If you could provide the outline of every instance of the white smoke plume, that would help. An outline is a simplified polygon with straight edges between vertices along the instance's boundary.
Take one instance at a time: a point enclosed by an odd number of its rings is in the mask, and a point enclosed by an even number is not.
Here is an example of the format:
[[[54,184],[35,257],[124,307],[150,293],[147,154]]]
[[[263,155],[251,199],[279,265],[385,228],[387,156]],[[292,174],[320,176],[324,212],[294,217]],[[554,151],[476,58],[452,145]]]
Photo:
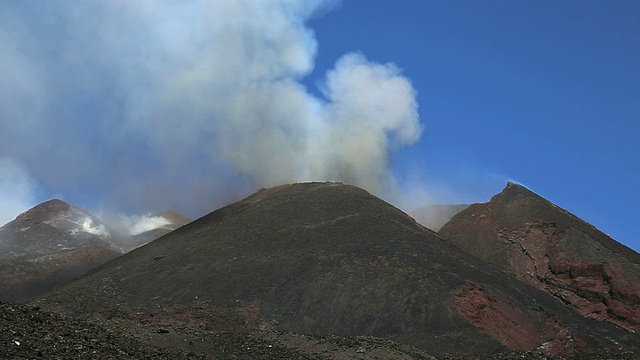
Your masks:
[[[0,2],[0,11],[0,119],[0,154],[19,160],[42,185],[56,193],[90,198],[104,207],[143,211],[171,208],[192,216],[212,209],[260,187],[298,181],[335,180],[362,186],[380,195],[393,193],[393,177],[389,169],[389,154],[413,143],[421,136],[415,90],[395,64],[377,64],[356,53],[345,54],[328,73],[318,96],[304,86],[302,80],[313,72],[318,45],[306,21],[336,6],[336,1],[310,0],[153,0],[90,0],[61,2]]]
[[[140,216],[138,219],[130,229],[130,235],[136,235],[172,224],[171,221],[161,216]]]
[[[71,231],[71,234],[76,234],[79,232],[83,232],[99,236],[105,238],[110,238],[111,234],[103,224],[98,223],[94,223],[93,219],[89,217],[85,217],[78,220],[75,224],[79,226],[78,228]]]
[[[123,214],[103,213],[98,213],[97,215],[100,220],[104,223],[121,238],[125,240],[130,237],[149,231],[169,226],[174,224],[171,220],[159,215],[150,214],[140,215],[134,215],[128,216]]]

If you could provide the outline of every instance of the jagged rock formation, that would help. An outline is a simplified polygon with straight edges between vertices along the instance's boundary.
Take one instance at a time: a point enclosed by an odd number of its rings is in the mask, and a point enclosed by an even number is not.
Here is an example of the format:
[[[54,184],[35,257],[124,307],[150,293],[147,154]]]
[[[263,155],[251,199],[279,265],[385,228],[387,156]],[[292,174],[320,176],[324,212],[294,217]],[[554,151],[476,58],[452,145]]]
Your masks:
[[[546,293],[523,283],[457,248],[394,207],[356,187],[332,183],[309,183],[288,185],[262,190],[244,200],[218,210],[110,262],[99,269],[37,301],[47,308],[81,316],[99,316],[146,324],[161,324],[170,330],[196,328],[209,332],[224,331],[242,332],[263,329],[301,333],[383,337],[416,346],[431,354],[460,353],[494,353],[508,349],[535,350],[547,353],[565,353],[575,351],[640,350],[640,338],[614,325],[585,318]]]
[[[519,280],[532,285],[553,295],[585,316],[614,323],[629,330],[640,331],[640,255],[634,251],[617,242],[591,225],[546,200],[520,185],[509,183],[506,188],[487,203],[472,205],[457,215],[441,229],[440,234],[458,246],[481,259],[496,265]]]

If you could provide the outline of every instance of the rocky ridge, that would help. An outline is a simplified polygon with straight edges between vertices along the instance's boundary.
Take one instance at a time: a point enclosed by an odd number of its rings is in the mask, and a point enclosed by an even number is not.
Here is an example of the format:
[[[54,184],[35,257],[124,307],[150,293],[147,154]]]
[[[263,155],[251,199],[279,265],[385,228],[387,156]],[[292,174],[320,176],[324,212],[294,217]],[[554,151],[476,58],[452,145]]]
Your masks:
[[[640,331],[640,255],[614,240],[591,225],[546,200],[520,185],[510,183],[503,191],[484,204],[474,204],[457,215],[441,229],[440,234],[459,247],[483,260],[496,265],[519,280],[548,292],[586,317],[607,321],[634,332]]]

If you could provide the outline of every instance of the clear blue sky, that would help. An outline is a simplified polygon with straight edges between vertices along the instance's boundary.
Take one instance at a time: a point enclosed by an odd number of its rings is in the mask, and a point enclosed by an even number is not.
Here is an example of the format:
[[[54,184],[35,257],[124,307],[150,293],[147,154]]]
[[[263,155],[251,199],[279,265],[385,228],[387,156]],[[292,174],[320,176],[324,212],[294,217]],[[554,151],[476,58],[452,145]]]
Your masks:
[[[320,46],[316,72],[320,74],[345,52],[358,51],[375,61],[396,63],[418,91],[419,111],[425,130],[419,143],[398,153],[395,165],[399,173],[413,174],[418,171],[423,178],[448,184],[455,192],[458,201],[485,201],[503,188],[505,179],[515,180],[594,225],[635,250],[640,250],[640,140],[640,1],[455,1],[387,1],[345,0],[340,9],[312,22]]]
[[[460,203],[487,201],[511,180],[522,184],[639,251],[640,149],[640,1],[542,0],[461,1],[451,0],[344,0],[338,7],[335,0],[134,1],[74,0],[44,1],[0,0],[0,222],[6,222],[36,203],[54,197],[91,209],[134,213],[172,209],[192,217],[200,216],[263,187],[292,181],[339,180],[363,186],[373,192],[421,202],[421,186],[434,202]]]

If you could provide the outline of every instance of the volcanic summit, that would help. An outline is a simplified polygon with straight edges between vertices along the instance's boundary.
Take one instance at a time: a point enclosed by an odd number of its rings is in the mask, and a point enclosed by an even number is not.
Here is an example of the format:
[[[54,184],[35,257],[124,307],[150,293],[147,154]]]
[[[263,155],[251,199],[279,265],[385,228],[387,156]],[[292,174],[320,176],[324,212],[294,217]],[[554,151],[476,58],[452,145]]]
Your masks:
[[[105,264],[97,270],[41,299],[37,303],[51,309],[81,316],[94,313],[144,323],[161,323],[175,330],[196,326],[207,331],[228,331],[241,332],[261,330],[284,331],[301,334],[328,334],[342,336],[376,336],[410,344],[432,354],[463,353],[484,354],[510,350],[534,350],[553,354],[584,351],[640,350],[640,338],[614,324],[584,317],[546,292],[517,280],[496,267],[461,250],[439,235],[418,224],[408,215],[357,187],[335,183],[303,183],[264,189],[245,199],[218,210]]]
[[[159,237],[186,223],[189,220],[174,213],[163,213],[156,216],[167,216],[163,226],[149,230],[142,231],[134,236],[123,237],[120,233],[113,231],[95,215],[84,209],[72,205],[58,199],[53,199],[38,205],[20,215],[14,220],[0,228],[0,300],[24,301],[33,298],[53,289],[122,254],[134,247],[142,245]]]
[[[549,293],[587,317],[607,321],[636,332],[640,329],[640,254],[617,242],[591,225],[518,184],[509,183],[506,188],[487,203],[472,205],[455,216],[440,230],[440,234],[456,245],[483,260],[495,265],[524,283],[530,284]]]

